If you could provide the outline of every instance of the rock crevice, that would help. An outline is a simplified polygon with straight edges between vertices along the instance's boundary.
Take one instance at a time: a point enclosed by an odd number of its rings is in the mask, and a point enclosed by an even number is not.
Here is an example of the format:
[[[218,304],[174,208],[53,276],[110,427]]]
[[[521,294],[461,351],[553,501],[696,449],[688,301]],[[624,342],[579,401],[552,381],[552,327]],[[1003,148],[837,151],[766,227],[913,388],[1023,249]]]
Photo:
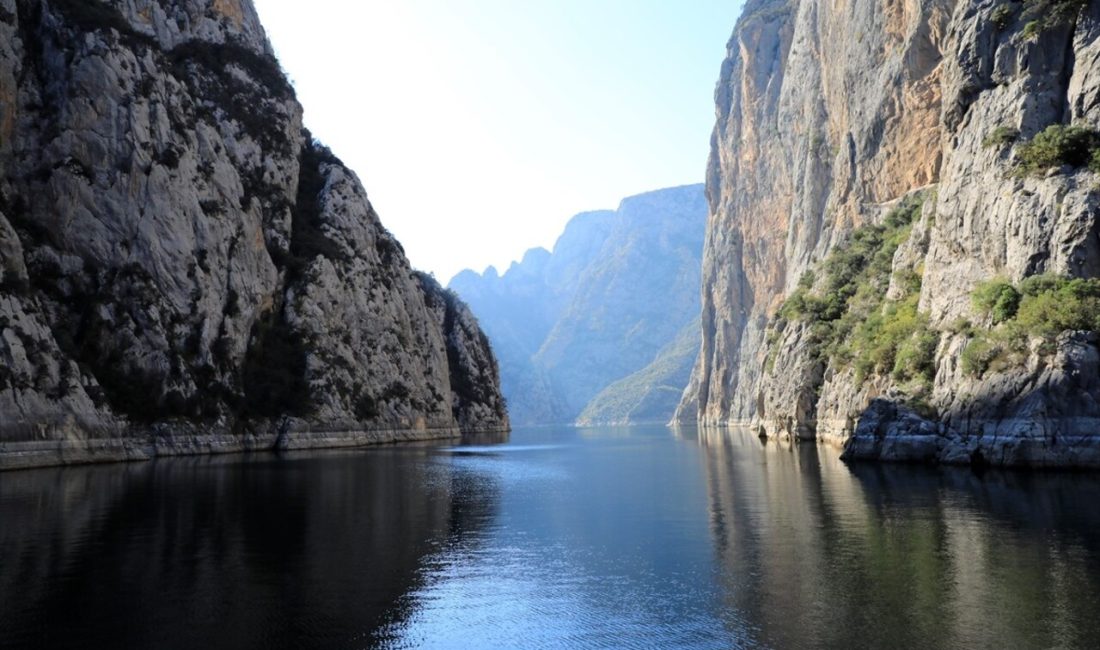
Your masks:
[[[158,454],[260,448],[276,444],[305,447],[436,436],[507,427],[493,354],[468,309],[411,270],[400,245],[381,225],[358,178],[303,128],[301,107],[274,57],[251,3],[246,0],[0,0],[0,278],[0,467],[145,457]]]
[[[1039,164],[1029,144],[1063,126],[1094,134],[1100,125],[1100,2],[1059,0],[1003,4],[972,0],[918,0],[903,2],[750,1],[734,32],[716,93],[717,119],[708,174],[709,221],[702,280],[702,352],[676,417],[709,425],[751,424],[763,435],[835,442],[852,458],[1062,466],[1100,466],[1097,440],[1090,436],[1099,423],[1095,330],[1019,331],[1022,342],[982,372],[963,369],[976,341],[1003,337],[1004,328],[975,306],[974,292],[996,277],[1017,284],[1029,277],[1096,278],[1100,273],[1097,231],[1100,214],[1099,165],[1068,159]],[[900,201],[923,199],[923,208],[900,238],[881,282],[866,278],[847,295],[830,284],[840,250],[890,220]],[[897,331],[898,316],[913,333],[861,367],[860,339]],[[799,291],[819,302],[810,311],[785,308]]]

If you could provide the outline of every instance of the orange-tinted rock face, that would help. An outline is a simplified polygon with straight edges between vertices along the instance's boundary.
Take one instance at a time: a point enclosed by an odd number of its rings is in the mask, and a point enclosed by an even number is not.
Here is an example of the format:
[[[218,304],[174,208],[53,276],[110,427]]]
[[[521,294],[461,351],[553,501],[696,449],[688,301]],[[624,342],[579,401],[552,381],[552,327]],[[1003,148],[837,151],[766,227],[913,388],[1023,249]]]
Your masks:
[[[235,23],[236,27],[240,27],[244,20],[244,13],[239,0],[213,0],[212,9],[220,14],[225,16]]]
[[[748,420],[758,413],[754,387],[760,377],[762,329],[798,276],[853,227],[879,215],[878,206],[934,181],[940,164],[939,97],[940,58],[937,43],[948,15],[939,6],[924,12],[916,3],[769,2],[749,3],[731,42],[718,92],[718,117],[708,177],[712,211],[704,275],[704,347],[709,357],[702,359],[680,417],[710,424]]]
[[[987,328],[971,305],[970,294],[978,282],[999,275],[1015,280],[1040,272],[1090,277],[1100,275],[1100,189],[1086,167],[1055,169],[1044,177],[1024,178],[1014,172],[1017,149],[982,144],[998,126],[1020,130],[1019,143],[1055,123],[1100,129],[1100,1],[1087,2],[1030,37],[1023,26],[1051,13],[1050,3],[1011,4],[993,19],[999,4],[965,0],[760,0],[748,3],[731,40],[717,90],[717,118],[707,179],[711,211],[703,273],[702,353],[676,418],[710,425],[752,423],[766,435],[828,439],[845,445],[876,398],[905,406],[907,388],[887,376],[864,377],[816,352],[814,328],[802,323],[768,334],[778,309],[806,270],[820,271],[821,262],[858,226],[879,223],[903,196],[923,195],[925,210],[894,258],[894,272],[921,274],[920,308],[939,337],[934,385],[921,398],[924,417],[877,405],[870,419],[878,432],[889,432],[892,417],[921,444],[860,447],[862,455],[933,457],[957,461],[975,450],[1004,464],[1066,464],[1050,440],[1077,431],[1083,422],[1100,423],[1100,408],[1056,405],[1051,395],[1066,394],[1069,368],[1087,368],[1095,355],[1090,343],[1066,338],[1056,355],[1033,359],[999,379],[966,377],[958,367],[968,339],[947,327],[962,317]],[[1009,454],[981,431],[998,430],[1002,436],[1040,436]],[[1036,420],[1020,415],[1024,403],[1045,413]],[[1062,384],[1037,389],[1033,381],[1057,376]],[[1083,403],[1100,403],[1098,394]]]

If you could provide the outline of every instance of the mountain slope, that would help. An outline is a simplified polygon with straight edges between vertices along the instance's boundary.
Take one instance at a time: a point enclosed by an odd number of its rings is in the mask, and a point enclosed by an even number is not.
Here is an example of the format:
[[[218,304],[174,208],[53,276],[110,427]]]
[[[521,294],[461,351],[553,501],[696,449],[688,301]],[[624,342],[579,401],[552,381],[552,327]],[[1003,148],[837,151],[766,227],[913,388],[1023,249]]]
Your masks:
[[[514,421],[524,423],[572,422],[595,395],[613,382],[645,367],[698,312],[698,271],[706,211],[700,184],[656,191],[623,200],[618,210],[584,213],[571,220],[551,253],[535,248],[501,277],[491,268],[481,275],[466,270],[455,277],[449,285],[477,310],[501,360],[502,383]]]
[[[684,388],[688,382],[699,351],[699,321],[695,320],[686,326],[661,350],[650,364],[626,377],[613,382],[597,394],[586,406],[576,420],[578,425],[642,423],[667,423],[677,407]]]
[[[707,181],[711,211],[703,273],[702,352],[677,418],[706,424],[751,423],[764,435],[825,440],[843,446],[848,457],[1028,465],[1100,465],[1100,390],[1095,315],[1100,253],[1100,204],[1095,161],[1100,161],[1100,2],[1069,0],[999,3],[970,0],[838,3],[815,0],[749,1],[730,42],[716,96],[718,114]]]
[[[0,323],[0,467],[250,448],[338,445],[454,433],[460,424],[473,429],[507,427],[493,356],[466,307],[429,279],[412,272],[399,245],[382,226],[357,178],[302,128],[301,108],[275,60],[250,1],[0,0]]]

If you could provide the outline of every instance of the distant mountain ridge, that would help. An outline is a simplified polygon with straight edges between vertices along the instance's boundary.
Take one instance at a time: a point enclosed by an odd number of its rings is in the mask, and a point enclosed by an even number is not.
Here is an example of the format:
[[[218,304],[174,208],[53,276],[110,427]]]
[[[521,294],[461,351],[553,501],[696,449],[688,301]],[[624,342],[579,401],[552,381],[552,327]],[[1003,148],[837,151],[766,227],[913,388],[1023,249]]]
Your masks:
[[[518,424],[565,423],[574,421],[583,413],[585,423],[667,421],[674,412],[676,399],[664,399],[668,390],[652,392],[652,384],[683,388],[699,345],[677,338],[698,317],[700,267],[707,212],[702,183],[659,190],[623,199],[617,210],[583,212],[572,218],[550,252],[543,248],[530,249],[520,262],[513,263],[502,275],[492,266],[480,274],[468,269],[456,275],[448,285],[474,309],[500,360],[501,380],[512,421]],[[620,392],[593,405],[593,400],[614,383]],[[626,381],[639,372],[646,380]]]

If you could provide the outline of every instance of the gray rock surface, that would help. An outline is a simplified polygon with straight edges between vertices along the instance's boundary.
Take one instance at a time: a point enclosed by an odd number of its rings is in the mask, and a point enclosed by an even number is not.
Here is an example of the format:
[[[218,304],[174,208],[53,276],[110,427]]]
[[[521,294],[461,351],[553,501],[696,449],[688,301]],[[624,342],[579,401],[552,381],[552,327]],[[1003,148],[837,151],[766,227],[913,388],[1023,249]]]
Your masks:
[[[358,179],[302,128],[302,110],[273,55],[250,0],[0,0],[0,467],[282,446],[340,445],[455,434],[460,426],[476,429],[507,428],[491,351],[465,307],[412,272],[400,246],[381,225]]]
[[[711,212],[703,267],[702,352],[676,418],[711,425],[750,424],[763,435],[821,440],[844,446],[846,457],[1014,465],[1100,465],[1095,334],[1066,332],[1050,352],[1035,349],[1020,363],[977,378],[959,369],[968,336],[950,331],[960,318],[988,328],[969,299],[977,283],[998,276],[1014,281],[1042,272],[1088,278],[1100,275],[1100,182],[1087,167],[1064,167],[1036,177],[1015,173],[1020,145],[1053,123],[1100,128],[1100,1],[1008,3],[979,0],[919,0],[911,3],[802,0],[750,0],[732,36],[716,93],[717,118],[707,182]],[[924,213],[894,258],[894,271],[923,273],[919,308],[942,334],[935,356],[935,381],[923,407],[909,408],[902,387],[889,377],[856,378],[853,372],[812,359],[810,328],[787,328],[770,344],[765,333],[804,272],[816,268],[855,227],[880,222],[897,200],[916,192],[926,197]],[[998,126],[1019,130],[1017,141],[994,147],[984,142]]]
[[[693,363],[698,344],[698,327],[680,341],[681,332],[698,315],[698,281],[706,212],[702,185],[692,185],[650,192],[623,200],[618,210],[583,213],[572,219],[551,252],[536,248],[501,276],[492,267],[481,275],[464,270],[448,285],[469,302],[479,315],[501,361],[502,384],[514,422],[536,424],[573,422],[584,411],[583,422],[667,421],[676,405],[669,398],[669,382],[677,384],[675,391],[680,392],[687,377],[682,367]],[[618,385],[614,393],[602,396],[600,407],[585,410],[601,391],[640,372],[634,379]]]

